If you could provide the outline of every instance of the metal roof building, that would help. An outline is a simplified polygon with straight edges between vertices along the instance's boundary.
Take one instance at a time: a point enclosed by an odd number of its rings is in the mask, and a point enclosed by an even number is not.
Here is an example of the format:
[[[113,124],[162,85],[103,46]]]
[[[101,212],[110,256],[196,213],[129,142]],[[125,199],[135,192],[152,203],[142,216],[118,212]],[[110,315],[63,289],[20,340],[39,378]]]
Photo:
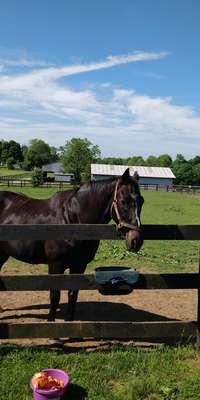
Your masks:
[[[140,180],[140,184],[165,185],[165,186],[173,184],[173,179],[175,179],[175,176],[169,167],[159,167],[137,166],[114,165],[100,164],[91,164],[91,180],[100,180],[115,176],[117,177],[122,175],[127,168],[131,169],[130,170],[130,175],[133,175],[136,170],[139,174]]]

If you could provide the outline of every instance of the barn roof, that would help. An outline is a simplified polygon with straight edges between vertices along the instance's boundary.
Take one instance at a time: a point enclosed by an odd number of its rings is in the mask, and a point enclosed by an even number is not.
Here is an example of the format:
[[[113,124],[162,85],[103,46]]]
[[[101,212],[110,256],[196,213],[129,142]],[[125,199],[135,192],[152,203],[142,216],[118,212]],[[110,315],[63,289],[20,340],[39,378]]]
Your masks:
[[[42,167],[43,171],[50,172],[58,173],[61,172],[61,163],[59,162],[53,162],[55,163],[50,163],[45,165]]]
[[[131,166],[119,165],[97,164],[91,164],[91,174],[94,175],[116,176],[121,176],[128,167],[130,170],[130,175],[133,175],[135,171],[137,171],[140,177],[159,178],[170,178],[174,180],[175,176],[170,168],[166,167],[159,167],[137,166]]]

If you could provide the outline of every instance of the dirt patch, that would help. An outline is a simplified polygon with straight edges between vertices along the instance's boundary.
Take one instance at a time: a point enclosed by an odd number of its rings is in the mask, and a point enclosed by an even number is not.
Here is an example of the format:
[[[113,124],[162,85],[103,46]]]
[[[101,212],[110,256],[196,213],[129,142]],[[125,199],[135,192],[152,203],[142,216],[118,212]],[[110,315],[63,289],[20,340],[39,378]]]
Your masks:
[[[80,291],[77,305],[76,316],[76,321],[158,321],[171,319],[176,320],[196,320],[197,306],[197,290],[135,290],[133,293],[126,296],[103,296],[96,291]],[[47,317],[49,306],[49,296],[48,292],[25,292],[1,292],[1,306],[3,310],[0,314],[0,322],[10,323],[35,322],[41,323],[47,321]],[[83,346],[89,349],[104,344],[103,342],[89,341],[83,343],[67,340],[69,341],[60,340],[58,344],[64,344],[71,348]],[[67,296],[67,292],[62,291],[61,296],[61,304],[57,312],[57,322],[62,322],[64,317],[66,306]],[[24,344],[38,344],[51,346],[56,341],[44,339],[29,340],[13,340],[9,342]],[[0,343],[4,343],[9,341],[2,340]]]

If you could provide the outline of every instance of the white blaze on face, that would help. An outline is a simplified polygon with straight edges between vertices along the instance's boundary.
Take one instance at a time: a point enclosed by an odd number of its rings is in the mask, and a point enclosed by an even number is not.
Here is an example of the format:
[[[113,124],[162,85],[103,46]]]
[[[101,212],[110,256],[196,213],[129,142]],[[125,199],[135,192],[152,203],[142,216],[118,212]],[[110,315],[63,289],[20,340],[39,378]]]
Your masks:
[[[138,205],[134,195],[132,193],[131,196],[133,199],[135,203],[135,217],[137,222],[137,226],[140,227],[141,225],[141,223],[138,211]]]

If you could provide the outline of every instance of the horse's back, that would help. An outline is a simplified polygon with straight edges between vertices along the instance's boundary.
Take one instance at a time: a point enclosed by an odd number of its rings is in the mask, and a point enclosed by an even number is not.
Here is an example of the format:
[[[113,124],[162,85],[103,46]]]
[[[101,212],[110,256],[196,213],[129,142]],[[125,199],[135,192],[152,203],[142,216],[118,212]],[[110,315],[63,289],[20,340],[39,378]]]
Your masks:
[[[45,223],[45,218],[53,213],[53,207],[51,204],[51,198],[43,200],[37,199],[32,198],[20,193],[11,192],[7,191],[2,191],[0,194],[0,224],[18,224]]]

